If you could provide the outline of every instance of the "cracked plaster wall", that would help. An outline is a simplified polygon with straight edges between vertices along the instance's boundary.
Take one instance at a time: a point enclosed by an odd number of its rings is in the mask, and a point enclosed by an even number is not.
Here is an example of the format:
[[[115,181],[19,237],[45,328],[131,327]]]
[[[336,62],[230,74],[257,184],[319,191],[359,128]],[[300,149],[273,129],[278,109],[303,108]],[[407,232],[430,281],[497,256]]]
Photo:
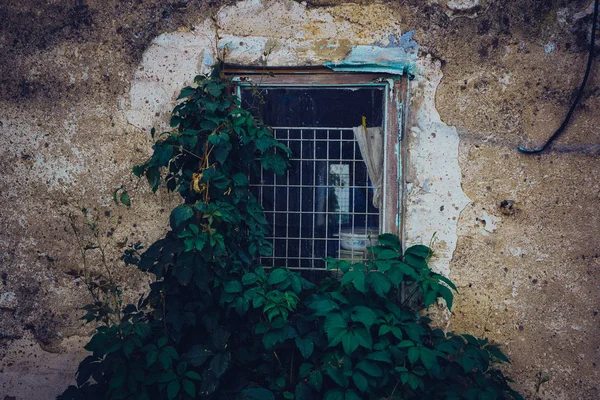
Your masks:
[[[211,64],[218,48],[227,47],[228,61],[251,65],[315,65],[342,60],[356,46],[386,46],[411,29],[420,48],[417,64],[420,73],[411,85],[411,110],[405,144],[407,150],[405,240],[428,243],[436,232],[434,268],[450,276],[460,287],[449,329],[487,336],[501,344],[514,362],[508,370],[524,393],[546,399],[574,398],[594,399],[599,397],[598,285],[599,163],[600,122],[596,64],[588,90],[568,132],[548,154],[532,157],[518,154],[516,144],[537,144],[558,126],[582,74],[590,1],[421,1],[389,2],[316,0],[305,2],[257,0],[206,3],[155,1],[144,4],[131,2],[65,1],[8,3],[0,12],[7,22],[0,27],[0,45],[10,56],[0,60],[4,74],[0,84],[0,131],[6,144],[2,147],[2,201],[0,245],[0,398],[41,399],[60,392],[71,380],[89,329],[77,321],[77,308],[89,300],[77,277],[80,262],[67,216],[84,206],[100,218],[111,266],[122,279],[127,297],[132,299],[146,287],[148,278],[121,267],[118,260],[124,238],[149,244],[163,234],[174,199],[162,193],[155,195],[131,178],[130,168],[150,153],[149,127],[164,126],[179,89]],[[122,183],[132,188],[132,209],[112,206],[110,193]],[[551,378],[535,395],[535,375],[539,372]],[[24,24],[36,27],[27,33],[17,28]]]

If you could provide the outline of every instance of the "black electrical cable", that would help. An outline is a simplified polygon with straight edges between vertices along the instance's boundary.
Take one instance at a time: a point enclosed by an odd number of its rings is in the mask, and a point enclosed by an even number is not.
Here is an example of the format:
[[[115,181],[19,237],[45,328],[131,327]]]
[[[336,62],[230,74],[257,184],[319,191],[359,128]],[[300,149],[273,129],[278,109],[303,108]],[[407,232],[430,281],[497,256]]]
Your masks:
[[[568,124],[573,113],[581,98],[589,76],[594,56],[595,40],[597,25],[599,6],[600,0],[595,0],[592,30],[588,61],[585,75],[574,102],[568,112],[565,119],[561,125],[557,130],[547,141],[543,146],[533,149],[527,149],[522,147],[518,147],[518,150],[524,153],[531,154],[541,152],[557,138],[564,130]]]

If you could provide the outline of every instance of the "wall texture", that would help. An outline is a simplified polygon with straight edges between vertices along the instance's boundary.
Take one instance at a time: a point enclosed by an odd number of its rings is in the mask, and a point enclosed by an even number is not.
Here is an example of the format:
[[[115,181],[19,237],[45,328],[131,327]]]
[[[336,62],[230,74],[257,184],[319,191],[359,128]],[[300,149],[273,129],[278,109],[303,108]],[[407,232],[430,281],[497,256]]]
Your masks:
[[[149,244],[164,233],[174,198],[151,192],[131,176],[130,168],[150,154],[149,127],[164,124],[179,88],[208,66],[227,43],[229,60],[247,64],[304,65],[340,61],[359,46],[388,47],[408,31],[415,31],[417,77],[412,83],[411,116],[405,141],[408,156],[406,240],[428,242],[433,232],[438,232],[436,267],[455,280],[460,289],[449,325],[450,329],[483,335],[501,344],[514,362],[507,370],[523,393],[545,399],[600,398],[599,275],[600,174],[600,100],[598,56],[587,89],[568,130],[547,153],[532,157],[516,152],[516,145],[539,146],[560,124],[584,72],[590,21],[589,0],[453,0],[359,1],[313,0],[300,3],[291,0],[193,1],[7,0],[0,7],[0,131],[2,139],[0,189],[0,399],[49,399],[71,382],[91,327],[81,325],[79,307],[91,300],[81,281],[82,262],[73,227],[90,241],[80,209],[84,207],[97,219],[102,243],[107,245],[107,267],[123,281],[126,299],[134,299],[147,288],[148,278],[122,266],[119,260],[125,241]],[[110,193],[122,184],[131,189],[132,208],[114,206]],[[101,268],[99,255],[90,252],[89,271]],[[536,390],[537,373],[550,378]]]

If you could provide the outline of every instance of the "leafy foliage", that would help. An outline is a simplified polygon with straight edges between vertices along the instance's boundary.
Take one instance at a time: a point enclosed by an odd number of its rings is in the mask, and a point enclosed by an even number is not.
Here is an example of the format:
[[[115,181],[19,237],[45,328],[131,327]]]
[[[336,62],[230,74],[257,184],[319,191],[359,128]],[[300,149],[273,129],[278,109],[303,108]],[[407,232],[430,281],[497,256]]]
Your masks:
[[[522,398],[509,387],[503,374],[492,367],[495,362],[509,361],[497,347],[468,335],[445,334],[430,327],[429,320],[397,300],[401,285],[411,285],[428,307],[441,296],[451,308],[454,286],[448,279],[431,271],[426,264],[432,250],[425,246],[413,246],[403,253],[397,237],[386,233],[378,238],[380,245],[370,248],[374,258],[361,263],[327,259],[328,269],[343,272],[340,281],[328,276],[316,285],[284,267],[265,271],[255,260],[272,252],[262,207],[248,189],[248,177],[257,177],[262,167],[282,174],[287,169],[289,150],[277,142],[262,122],[240,107],[240,102],[218,71],[210,77],[196,77],[196,86],[184,88],[170,122],[174,130],[161,134],[150,159],[133,170],[137,176],[145,176],[155,192],[162,183],[170,190],[179,192],[184,202],[171,212],[170,231],[141,254],[139,245],[126,250],[122,260],[156,276],[148,295],[135,304],[124,307],[121,321],[100,326],[86,347],[91,353],[79,366],[76,385],[70,387],[58,398],[65,399],[282,399],[483,399]]]

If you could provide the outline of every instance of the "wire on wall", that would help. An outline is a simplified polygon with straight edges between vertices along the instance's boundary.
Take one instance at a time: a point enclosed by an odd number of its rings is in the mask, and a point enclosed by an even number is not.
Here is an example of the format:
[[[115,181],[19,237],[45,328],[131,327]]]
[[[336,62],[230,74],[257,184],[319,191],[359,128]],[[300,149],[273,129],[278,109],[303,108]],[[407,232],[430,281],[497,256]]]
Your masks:
[[[582,96],[590,73],[594,55],[595,41],[596,31],[597,27],[598,13],[600,0],[595,0],[592,31],[587,66],[583,80],[576,97],[563,122],[553,135],[549,138],[543,146],[533,149],[527,149],[522,147],[518,147],[518,150],[524,153],[529,154],[540,153],[550,145],[564,130],[568,124],[574,111]]]

